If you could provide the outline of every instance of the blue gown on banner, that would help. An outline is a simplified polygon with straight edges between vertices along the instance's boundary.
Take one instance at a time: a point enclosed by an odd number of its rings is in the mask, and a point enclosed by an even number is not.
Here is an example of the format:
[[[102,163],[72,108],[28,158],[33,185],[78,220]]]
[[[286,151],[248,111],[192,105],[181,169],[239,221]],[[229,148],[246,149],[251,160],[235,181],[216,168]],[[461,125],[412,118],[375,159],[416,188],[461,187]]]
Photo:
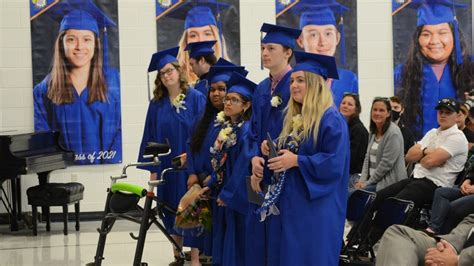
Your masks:
[[[274,255],[279,256],[279,263],[268,265],[317,265],[334,266],[338,265],[345,220],[347,200],[347,192],[350,158],[350,147],[347,123],[335,108],[331,107],[325,112],[320,123],[316,146],[312,137],[299,145],[298,156],[298,167],[289,169],[286,174],[286,180],[279,198],[279,207],[281,219],[281,233],[280,248],[282,252]]]
[[[202,94],[195,90],[189,89],[184,100],[185,104],[186,110],[180,109],[179,114],[171,103],[168,96],[156,101],[151,101],[149,105],[145,123],[144,131],[139,153],[138,161],[142,162],[150,160],[142,157],[147,142],[169,143],[171,147],[171,154],[160,158],[162,164],[155,166],[139,167],[151,172],[160,174],[162,169],[170,167],[172,158],[186,152],[187,140],[191,134],[191,130],[197,121],[199,121],[204,110],[206,99]],[[176,209],[180,200],[187,190],[187,176],[186,172],[169,173],[165,176],[166,184],[157,187],[157,196],[166,203]],[[166,212],[163,222],[168,232],[175,235],[180,235],[173,229],[176,216]]]
[[[88,103],[89,92],[89,88],[85,88],[79,96],[74,88],[74,99],[73,103],[60,105],[52,103],[47,97],[49,76],[34,87],[34,117],[35,131],[47,131],[51,130],[61,132],[61,143],[65,149],[70,150],[75,152],[75,164],[82,164],[118,163],[122,161],[122,154],[121,113],[119,76],[118,72],[111,70],[105,74],[107,85],[107,102],[96,101],[91,104]]]
[[[291,70],[280,81],[271,95],[271,81],[268,77],[259,84],[254,93],[251,123],[251,127],[244,154],[247,156],[247,161],[242,160],[242,164],[235,167],[242,171],[247,170],[246,174],[240,174],[243,179],[241,186],[246,187],[245,178],[251,175],[251,158],[260,154],[260,146],[263,140],[265,140],[268,131],[273,139],[277,139],[282,129],[283,121],[283,111],[287,104],[290,96],[289,85]],[[270,233],[280,226],[280,217],[276,216],[268,217],[264,222],[260,222],[260,216],[254,213],[261,206],[249,203],[249,209],[246,222],[247,230],[246,259],[246,265],[273,265],[273,261],[266,261],[269,254],[279,254],[279,242],[278,235]],[[283,102],[277,107],[272,107],[270,103],[273,96],[279,96]],[[269,170],[265,169],[264,182],[269,184],[271,175]],[[246,190],[244,192],[246,197]]]
[[[435,108],[439,100],[449,97],[458,99],[450,71],[451,68],[448,63],[445,67],[440,80],[438,81],[434,72],[430,64],[424,64],[423,66],[422,95],[422,105],[423,119],[422,136],[427,132],[433,128],[438,128],[437,115],[437,111]],[[403,65],[398,65],[394,71],[395,89],[402,79]],[[413,132],[417,132],[417,130],[413,130]]]
[[[245,160],[246,156],[241,156],[248,138],[250,125],[249,122],[245,122],[239,130],[237,134],[237,143],[227,151],[227,158],[225,165],[223,184],[221,191],[216,196],[225,202],[226,206],[224,207],[213,206],[213,239],[212,245],[213,249],[212,256],[212,261],[213,265],[236,266],[247,265],[245,262],[246,251],[245,249],[248,233],[246,229],[246,220],[248,208],[248,203],[246,195],[246,186],[240,181],[245,180],[240,176],[242,173],[236,165],[243,164],[239,161]]]
[[[213,170],[210,159],[210,148],[213,144],[219,132],[220,128],[214,125],[215,115],[214,118],[209,125],[206,135],[204,139],[200,150],[196,153],[192,153],[188,144],[187,157],[187,168],[188,176],[194,174],[198,176],[203,173],[207,175],[211,174]],[[186,246],[198,248],[206,255],[211,256],[212,254],[212,233],[204,232],[200,237],[192,238],[185,238],[184,245]],[[214,200],[211,204],[216,202]],[[215,207],[213,205],[213,210]]]
[[[359,93],[357,76],[352,72],[346,69],[338,68],[338,72],[339,78],[338,80],[332,80],[331,89],[333,96],[335,106],[339,109],[340,104],[345,93]]]

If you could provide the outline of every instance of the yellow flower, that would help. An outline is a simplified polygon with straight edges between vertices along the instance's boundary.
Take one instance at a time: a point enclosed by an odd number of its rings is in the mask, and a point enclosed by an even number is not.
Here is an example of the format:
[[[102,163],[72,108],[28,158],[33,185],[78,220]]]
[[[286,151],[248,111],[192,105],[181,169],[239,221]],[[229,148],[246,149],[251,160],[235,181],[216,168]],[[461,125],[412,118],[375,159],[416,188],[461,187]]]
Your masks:
[[[218,113],[216,117],[215,122],[221,124],[225,122],[225,115],[223,111],[222,111]]]
[[[227,128],[222,128],[220,132],[219,133],[219,138],[224,141],[226,141],[228,139],[229,135],[232,131],[232,128],[230,127],[225,127]]]

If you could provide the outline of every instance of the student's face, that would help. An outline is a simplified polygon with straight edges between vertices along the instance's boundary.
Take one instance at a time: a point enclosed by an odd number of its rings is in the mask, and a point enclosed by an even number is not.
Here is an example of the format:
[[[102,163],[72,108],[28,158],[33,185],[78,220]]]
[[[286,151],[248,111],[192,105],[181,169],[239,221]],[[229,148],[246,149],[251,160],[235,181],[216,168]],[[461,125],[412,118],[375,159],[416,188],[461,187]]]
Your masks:
[[[340,105],[340,111],[341,113],[346,119],[352,117],[356,112],[356,103],[353,97],[349,96],[345,96],[347,97],[344,97]]]
[[[226,91],[226,86],[225,82],[221,81],[219,81],[211,84],[209,90],[209,97],[212,105],[216,108],[222,111],[224,107],[224,103],[223,103]]]
[[[306,52],[319,54],[329,56],[334,56],[338,44],[341,36],[334,25],[308,25],[302,28],[302,34],[297,42]]]
[[[402,108],[401,104],[398,103],[393,101],[390,101],[391,109],[394,111],[402,113],[403,112],[403,108]]]
[[[389,119],[390,115],[390,113],[387,108],[386,104],[382,101],[376,101],[372,106],[371,114],[371,118],[372,120],[376,125],[380,125],[384,124],[387,119]]]
[[[188,44],[190,43],[206,41],[215,41],[216,39],[212,30],[211,26],[204,26],[200,27],[191,27],[187,29],[187,40],[186,40]]]
[[[290,89],[291,95],[294,101],[298,103],[302,104],[307,91],[307,86],[305,76],[303,71],[296,71],[298,72],[294,72],[291,74],[290,83]]]
[[[458,115],[457,122],[458,128],[464,128],[466,119],[467,119],[468,115],[468,111],[465,109],[461,108],[461,110]]]
[[[421,50],[421,52],[430,62],[439,64],[447,62],[451,53],[452,53],[454,44],[453,34],[450,27],[448,23],[444,23],[436,25],[424,25],[418,40]]]
[[[159,75],[161,80],[165,87],[169,88],[175,86],[180,83],[179,82],[179,73],[177,69],[170,63],[168,63],[159,71]]]
[[[449,128],[455,125],[457,122],[459,118],[459,114],[455,112],[453,112],[445,108],[440,108],[442,109],[437,110],[437,119],[441,129],[444,130]]]
[[[244,109],[248,108],[248,103],[245,103],[239,93],[232,92],[227,94],[226,95],[224,99],[224,112],[226,116],[230,117],[234,120],[237,117],[242,113],[244,112]]]
[[[67,30],[63,38],[63,43],[65,55],[68,61],[73,67],[78,68],[85,67],[89,67],[92,59],[94,55],[95,43],[95,35],[92,31],[86,30],[77,30],[71,29]]]
[[[268,69],[278,68],[280,66],[288,64],[288,59],[291,55],[291,50],[289,49],[285,50],[283,46],[279,44],[273,43],[269,43],[265,44],[261,44],[261,55],[263,63],[263,66]]]
[[[191,65],[192,70],[198,77],[208,72],[208,67],[205,66],[206,64],[204,59],[202,57],[201,60],[197,60],[194,58],[190,58],[189,61],[190,67]]]

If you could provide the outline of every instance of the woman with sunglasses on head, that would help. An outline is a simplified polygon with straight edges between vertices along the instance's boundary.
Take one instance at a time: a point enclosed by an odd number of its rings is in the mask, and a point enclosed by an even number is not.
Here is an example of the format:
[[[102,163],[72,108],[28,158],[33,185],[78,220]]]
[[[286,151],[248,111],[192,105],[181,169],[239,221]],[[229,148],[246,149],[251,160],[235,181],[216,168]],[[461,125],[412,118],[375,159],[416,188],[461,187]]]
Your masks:
[[[211,67],[206,79],[210,85],[204,115],[197,125],[190,139],[190,144],[187,151],[187,166],[188,178],[187,185],[189,190],[194,184],[198,184],[203,187],[207,185],[206,182],[213,170],[210,158],[210,147],[212,147],[220,129],[219,122],[222,118],[224,106],[224,99],[227,88],[227,83],[234,70],[244,75],[248,74],[243,67],[237,66],[221,58],[215,65]],[[191,247],[191,265],[199,265],[199,251],[201,251],[206,255],[212,255],[212,236],[207,233],[203,237],[184,242]],[[217,211],[217,205],[214,205],[212,209]],[[216,220],[215,224],[221,222]],[[216,256],[215,260],[219,260]],[[216,116],[220,113],[219,117]]]
[[[377,191],[408,177],[405,168],[403,137],[399,127],[391,121],[391,107],[389,98],[378,97],[373,100],[371,111],[369,142],[363,165],[361,176],[359,180],[354,185],[354,189],[362,189],[372,191]]]
[[[205,180],[206,186],[202,192],[210,191],[211,198],[215,198],[216,204],[212,211],[213,221],[212,238],[212,265],[219,265],[234,266],[245,265],[246,228],[245,224],[248,208],[245,188],[240,181],[246,177],[241,177],[241,171],[235,166],[242,164],[241,160],[246,160],[247,156],[241,156],[244,146],[249,134],[249,120],[252,114],[252,101],[254,90],[258,86],[237,72],[233,72],[231,78],[227,83],[228,89],[224,101],[224,111],[218,114],[216,121],[219,132],[210,150],[211,165],[213,170],[208,180]]]
[[[155,80],[155,87],[153,93],[153,98],[150,102],[147,113],[142,141],[140,147],[138,161],[142,162],[148,160],[143,158],[145,147],[148,142],[168,143],[171,148],[171,152],[168,156],[160,157],[161,164],[157,166],[140,167],[151,172],[150,179],[154,180],[161,171],[166,168],[171,167],[171,162],[173,158],[186,152],[186,142],[190,136],[191,130],[203,112],[205,104],[205,98],[199,91],[190,89],[188,85],[187,80],[178,63],[176,56],[178,52],[178,47],[155,53],[152,57],[148,71],[153,71],[157,70],[158,74]],[[157,188],[157,196],[167,204],[177,209],[179,201],[187,190],[187,175],[183,172],[167,174],[165,177],[166,182]],[[183,237],[174,229],[175,215],[167,212],[163,219],[164,224],[168,232],[179,245],[183,245]],[[176,260],[169,265],[182,265],[176,249],[174,253]]]
[[[360,174],[362,170],[362,167],[368,143],[368,138],[369,134],[367,130],[359,118],[361,111],[361,106],[358,94],[350,93],[346,93],[343,97],[340,105],[339,110],[346,120],[347,120],[349,128],[350,144],[350,152],[351,150],[350,159],[350,170],[349,172],[351,176]]]
[[[325,81],[328,78],[338,78],[334,57],[300,52],[295,52],[296,64],[291,75],[290,85],[291,97],[287,106],[282,130],[277,142],[280,149],[278,156],[268,160],[268,168],[279,176],[274,177],[259,212],[263,220],[270,215],[277,215],[281,217],[281,227],[271,233],[280,235],[280,253],[268,255],[277,258],[272,265],[338,265],[339,255],[343,233],[347,201],[347,190],[349,174],[349,140],[347,123],[334,106],[332,94]],[[262,153],[269,156],[269,148],[266,140],[262,144]]]

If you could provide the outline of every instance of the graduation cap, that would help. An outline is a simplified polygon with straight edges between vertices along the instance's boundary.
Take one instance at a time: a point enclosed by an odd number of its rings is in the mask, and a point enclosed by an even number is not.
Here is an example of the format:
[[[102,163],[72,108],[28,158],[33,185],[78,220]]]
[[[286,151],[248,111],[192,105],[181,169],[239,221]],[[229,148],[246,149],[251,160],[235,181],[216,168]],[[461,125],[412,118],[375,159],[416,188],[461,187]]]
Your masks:
[[[295,54],[296,65],[293,69],[293,72],[300,71],[304,71],[313,73],[322,76],[326,80],[329,78],[335,79],[339,79],[336,63],[334,57],[310,53],[296,51]]]
[[[242,97],[250,101],[252,101],[252,96],[253,98],[254,91],[257,86],[258,85],[248,79],[244,76],[239,73],[235,72],[233,72],[227,84],[228,89],[227,93],[231,93],[232,92],[240,94]]]
[[[300,14],[300,29],[302,29],[308,25],[333,25],[338,28],[341,35],[340,48],[340,64],[345,65],[346,58],[345,53],[345,35],[343,19],[343,14],[349,11],[350,9],[334,0],[320,0],[316,1],[306,0],[301,0],[289,10],[293,13]],[[335,14],[340,15],[339,27],[336,19]]]
[[[91,1],[93,0],[63,0],[59,2],[55,2],[43,10],[43,12],[39,12],[30,19],[33,20],[44,14],[60,22],[59,33],[69,29],[84,30],[89,30],[93,32],[98,36],[100,36],[100,30],[103,29],[103,53],[104,69],[107,70],[108,66],[108,44],[107,27],[115,27],[118,25]]]
[[[177,56],[179,49],[179,47],[176,47],[164,50],[163,50],[152,55],[152,57],[148,68],[148,72],[157,71],[161,70],[166,64],[173,62],[178,62]]]
[[[456,57],[457,64],[462,64],[463,62],[460,40],[459,33],[459,27],[455,12],[455,8],[465,8],[466,5],[454,3],[453,1],[449,0],[412,0],[408,5],[408,7],[413,8],[417,10],[417,26],[430,25],[437,25],[443,23],[451,23],[453,26]]]
[[[213,46],[216,44],[216,41],[205,41],[201,42],[196,42],[188,44],[186,48],[185,47],[185,51],[189,51],[189,56],[192,58],[196,58],[205,55],[210,55],[214,54]]]
[[[266,32],[266,36],[262,38],[261,43],[265,44],[268,43],[276,43],[294,49],[295,45],[295,40],[301,35],[301,30],[296,29],[282,26],[269,24],[264,22],[260,29],[261,33]]]
[[[246,77],[248,73],[243,66],[239,66],[232,63],[222,58],[220,58],[216,64],[211,67],[206,77],[207,81],[208,79],[209,84],[215,83],[220,81],[227,82],[228,82],[233,72],[236,72],[240,74],[245,77]]]

